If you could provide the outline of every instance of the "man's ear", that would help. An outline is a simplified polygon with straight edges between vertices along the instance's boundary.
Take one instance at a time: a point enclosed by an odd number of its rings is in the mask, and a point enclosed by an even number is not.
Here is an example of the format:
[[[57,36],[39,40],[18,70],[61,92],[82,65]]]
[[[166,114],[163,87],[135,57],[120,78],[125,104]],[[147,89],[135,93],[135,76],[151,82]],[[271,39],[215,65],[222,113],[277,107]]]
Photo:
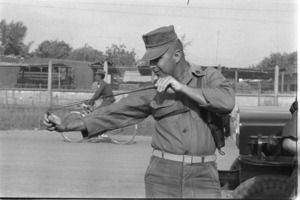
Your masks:
[[[177,49],[174,54],[174,58],[176,63],[178,63],[181,59],[182,55],[182,51],[178,49]]]

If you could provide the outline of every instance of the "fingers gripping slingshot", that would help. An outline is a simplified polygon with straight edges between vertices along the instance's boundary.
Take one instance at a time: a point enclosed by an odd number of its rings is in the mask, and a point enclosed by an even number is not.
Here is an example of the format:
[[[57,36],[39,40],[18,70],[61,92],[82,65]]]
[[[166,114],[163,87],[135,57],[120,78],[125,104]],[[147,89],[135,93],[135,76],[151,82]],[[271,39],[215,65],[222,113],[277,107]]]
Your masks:
[[[90,138],[88,137],[83,137],[81,132],[77,131],[78,132],[61,132],[62,138],[63,136],[64,141],[73,143],[77,143],[88,142],[93,143],[106,142],[116,144],[131,144],[135,143],[134,141],[137,131],[137,124],[126,127],[110,131],[107,132],[101,135],[97,135]],[[88,100],[84,100],[64,105],[49,107],[47,111],[47,116],[51,115],[51,111],[59,109],[76,105],[80,105],[82,109],[81,111],[72,111],[63,117],[62,120],[64,123],[68,123],[70,121],[84,117],[92,112],[91,108],[84,103]],[[134,90],[113,95],[109,95],[99,98],[102,99],[114,96],[132,93],[145,90],[156,89],[155,85],[150,87],[147,87]]]

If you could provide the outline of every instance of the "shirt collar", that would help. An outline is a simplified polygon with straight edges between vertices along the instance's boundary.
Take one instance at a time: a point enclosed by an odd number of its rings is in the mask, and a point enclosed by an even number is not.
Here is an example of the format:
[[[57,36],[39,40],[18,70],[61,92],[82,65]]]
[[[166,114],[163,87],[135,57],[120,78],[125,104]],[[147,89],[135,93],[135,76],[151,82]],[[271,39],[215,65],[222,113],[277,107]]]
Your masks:
[[[205,75],[203,70],[201,66],[198,66],[194,64],[190,63],[189,62],[191,73],[193,73],[193,75],[199,77],[200,76],[204,76]]]
[[[183,84],[188,84],[194,77],[198,77],[203,76],[205,75],[201,67],[199,66],[197,66],[194,64],[187,62],[189,66],[189,70],[187,74],[188,75],[184,77],[182,81]]]

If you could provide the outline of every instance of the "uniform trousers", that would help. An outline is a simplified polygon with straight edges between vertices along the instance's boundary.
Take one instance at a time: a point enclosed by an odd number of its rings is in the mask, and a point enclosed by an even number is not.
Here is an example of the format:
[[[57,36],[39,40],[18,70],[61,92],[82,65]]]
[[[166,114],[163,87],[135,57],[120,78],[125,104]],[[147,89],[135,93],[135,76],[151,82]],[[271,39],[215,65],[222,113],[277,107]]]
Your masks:
[[[197,163],[189,164],[184,163],[165,159],[157,157],[152,155],[151,159],[144,177],[145,181],[145,186],[146,198],[221,198],[221,190],[220,186],[219,179],[216,162]]]

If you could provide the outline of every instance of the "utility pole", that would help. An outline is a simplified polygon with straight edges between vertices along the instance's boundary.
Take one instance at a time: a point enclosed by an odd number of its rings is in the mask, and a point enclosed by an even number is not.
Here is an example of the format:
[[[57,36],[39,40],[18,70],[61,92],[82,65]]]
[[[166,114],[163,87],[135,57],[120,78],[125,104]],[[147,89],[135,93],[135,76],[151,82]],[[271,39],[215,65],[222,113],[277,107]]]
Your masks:
[[[277,65],[275,66],[274,81],[274,105],[277,106],[278,104],[278,98],[279,94],[278,96],[279,79],[279,66]]]
[[[108,75],[108,63],[106,60],[104,63],[104,70],[106,74],[104,80],[105,82],[110,83],[110,81]]]
[[[50,108],[52,104],[52,61],[50,60],[48,64],[48,104]]]

